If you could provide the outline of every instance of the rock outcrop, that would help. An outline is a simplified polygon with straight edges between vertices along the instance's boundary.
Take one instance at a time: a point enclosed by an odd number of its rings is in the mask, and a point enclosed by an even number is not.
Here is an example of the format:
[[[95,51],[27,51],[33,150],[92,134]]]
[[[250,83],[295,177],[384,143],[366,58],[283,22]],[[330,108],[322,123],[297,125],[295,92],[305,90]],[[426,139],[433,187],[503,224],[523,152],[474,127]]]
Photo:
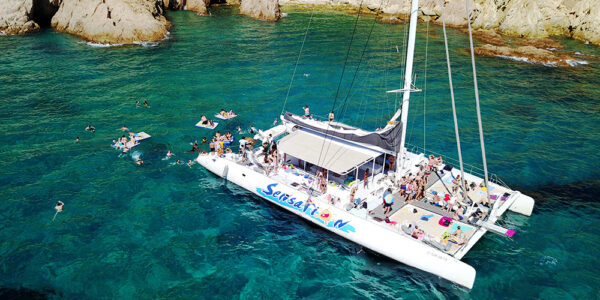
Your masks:
[[[0,3],[0,34],[5,35],[22,34],[37,30],[41,26],[45,26],[49,25],[51,16],[56,12],[57,7],[56,0],[2,0]]]
[[[167,35],[169,23],[161,13],[159,4],[154,0],[88,0],[84,1],[68,0],[63,0],[52,20],[51,24],[56,30],[73,34],[81,37],[87,40],[99,43],[131,43],[139,41],[157,41],[162,39]]]
[[[242,0],[240,6],[240,13],[251,17],[260,20],[275,21],[281,19],[281,14],[278,0]]]
[[[203,0],[163,0],[164,7],[173,10],[187,10],[195,12],[199,15],[206,15],[208,11],[207,12],[207,7],[210,3]]]
[[[532,63],[536,63],[551,66],[561,66],[563,67],[576,65],[579,61],[567,54],[561,54],[547,50],[538,48],[531,46],[521,46],[516,48],[512,48],[505,46],[496,46],[487,44],[480,47],[476,47],[474,50],[475,54],[480,55],[507,58]]]
[[[0,35],[21,34],[34,31],[43,26],[53,26],[57,31],[70,33],[96,43],[109,43],[113,44],[160,40],[167,36],[169,23],[164,16],[164,9],[183,10],[193,11],[200,15],[207,15],[207,2],[202,0],[54,0],[0,0]]]
[[[510,36],[529,38],[543,38],[551,36],[566,36],[600,45],[600,0],[469,0],[469,7],[473,29],[491,30]],[[467,23],[465,0],[443,0],[446,17],[446,25],[456,27],[466,27]],[[389,2],[385,2],[381,10],[383,14],[382,20],[388,22],[394,22],[398,20],[405,20],[410,11],[410,1],[400,0],[390,0]],[[432,18],[435,23],[441,24],[442,7],[439,0],[420,0],[421,18]],[[338,0],[281,0],[280,4],[323,4],[335,6],[340,4],[356,6],[361,5],[361,0],[346,0],[342,2]],[[379,6],[380,0],[362,0],[363,7]]]

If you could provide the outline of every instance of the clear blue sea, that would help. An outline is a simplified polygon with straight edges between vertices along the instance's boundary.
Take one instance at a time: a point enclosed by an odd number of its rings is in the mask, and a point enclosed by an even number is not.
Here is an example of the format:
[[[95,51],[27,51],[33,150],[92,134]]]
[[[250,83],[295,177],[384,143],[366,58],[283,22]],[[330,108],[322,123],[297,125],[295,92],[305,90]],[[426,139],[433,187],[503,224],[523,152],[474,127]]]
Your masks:
[[[172,24],[170,38],[155,46],[91,47],[75,37],[46,29],[31,35],[0,38],[0,216],[0,295],[4,298],[17,296],[80,299],[138,299],[161,298],[202,299],[370,298],[443,299],[599,299],[600,196],[600,48],[571,40],[561,40],[566,49],[597,57],[580,57],[590,64],[572,68],[552,68],[496,58],[477,58],[477,62],[489,169],[511,186],[537,199],[531,218],[509,213],[499,223],[517,231],[513,239],[487,234],[463,260],[478,270],[474,288],[469,291],[445,280],[391,261],[317,228],[216,177],[199,166],[173,165],[175,158],[185,162],[196,157],[185,151],[212,132],[194,127],[202,114],[211,115],[221,108],[233,108],[241,117],[219,124],[219,131],[235,131],[236,126],[268,128],[281,111],[310,12],[290,11],[289,16],[276,23],[256,21],[238,15],[234,8],[214,8],[210,17],[200,17],[188,12],[168,12]],[[354,84],[349,88],[373,20],[368,16],[360,19],[338,96],[338,119],[370,130],[384,124],[397,107],[397,97],[384,91],[402,87],[405,25],[376,24]],[[416,85],[428,92],[412,95],[407,141],[449,157],[457,157],[453,128],[441,28],[422,24],[417,37]],[[285,109],[299,114],[306,103],[316,115],[324,115],[332,108],[352,30],[354,16],[332,12],[315,15]],[[449,29],[449,36],[465,162],[481,167],[467,35]],[[125,156],[109,146],[123,125],[153,136]],[[64,201],[65,209],[52,221],[55,202]],[[135,100],[147,100],[151,108],[135,107]],[[168,149],[177,154],[173,159],[162,160]],[[89,123],[97,127],[95,134],[83,130]],[[141,157],[146,165],[137,167],[133,157]],[[426,35],[428,56],[425,60]]]

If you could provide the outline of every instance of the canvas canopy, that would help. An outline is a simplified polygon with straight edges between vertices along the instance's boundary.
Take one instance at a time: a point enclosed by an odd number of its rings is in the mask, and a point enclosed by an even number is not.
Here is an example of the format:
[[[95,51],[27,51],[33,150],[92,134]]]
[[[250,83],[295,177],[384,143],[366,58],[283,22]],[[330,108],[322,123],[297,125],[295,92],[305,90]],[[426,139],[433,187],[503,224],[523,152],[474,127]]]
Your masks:
[[[284,153],[342,175],[382,154],[375,151],[347,144],[301,130],[298,130],[281,139],[278,144],[278,149],[280,153]]]

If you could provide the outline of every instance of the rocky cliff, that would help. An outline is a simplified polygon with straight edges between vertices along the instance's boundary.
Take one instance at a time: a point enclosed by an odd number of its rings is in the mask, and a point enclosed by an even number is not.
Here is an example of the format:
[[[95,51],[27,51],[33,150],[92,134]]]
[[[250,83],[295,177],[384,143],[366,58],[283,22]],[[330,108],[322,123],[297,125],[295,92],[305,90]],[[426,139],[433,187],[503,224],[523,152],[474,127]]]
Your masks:
[[[162,39],[167,35],[169,23],[164,16],[164,9],[183,10],[190,10],[204,16],[207,12],[206,2],[202,0],[53,0],[0,0],[0,32],[8,35],[25,33],[36,30],[41,26],[52,26],[58,31],[70,33],[81,37],[89,41],[100,43],[129,43],[141,41],[157,41]]]
[[[600,45],[600,0],[469,0],[469,7],[473,29],[492,30],[507,35],[528,38],[542,38],[552,36],[565,36]],[[443,0],[447,26],[465,27],[467,23],[465,0]],[[381,10],[386,20],[396,20],[405,19],[410,12],[410,1],[400,0],[383,1]],[[421,13],[420,17],[431,19],[436,23],[441,24],[441,18],[442,8],[440,0],[420,0]],[[306,4],[345,5],[359,6],[362,0],[280,0],[280,4]],[[383,0],[363,0],[363,6],[371,10],[376,10]]]
[[[163,15],[156,1],[152,0],[89,0],[85,1],[63,0],[56,13],[52,18],[51,24],[56,30],[80,36],[88,40],[100,43],[131,43],[137,41],[157,41],[162,39],[166,36],[169,23]]]
[[[256,19],[264,20],[273,21],[279,20],[281,16],[278,0],[242,0],[240,7],[240,13],[252,17]]]

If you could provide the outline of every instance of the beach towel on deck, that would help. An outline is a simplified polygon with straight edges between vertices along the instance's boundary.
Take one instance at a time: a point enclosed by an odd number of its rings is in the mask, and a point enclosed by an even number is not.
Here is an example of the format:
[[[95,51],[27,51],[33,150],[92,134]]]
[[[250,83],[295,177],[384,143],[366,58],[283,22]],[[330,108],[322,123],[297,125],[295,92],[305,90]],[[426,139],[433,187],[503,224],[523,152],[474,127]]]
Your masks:
[[[134,139],[137,141],[139,141],[150,138],[151,136],[148,134],[144,132],[139,132],[134,135]]]

